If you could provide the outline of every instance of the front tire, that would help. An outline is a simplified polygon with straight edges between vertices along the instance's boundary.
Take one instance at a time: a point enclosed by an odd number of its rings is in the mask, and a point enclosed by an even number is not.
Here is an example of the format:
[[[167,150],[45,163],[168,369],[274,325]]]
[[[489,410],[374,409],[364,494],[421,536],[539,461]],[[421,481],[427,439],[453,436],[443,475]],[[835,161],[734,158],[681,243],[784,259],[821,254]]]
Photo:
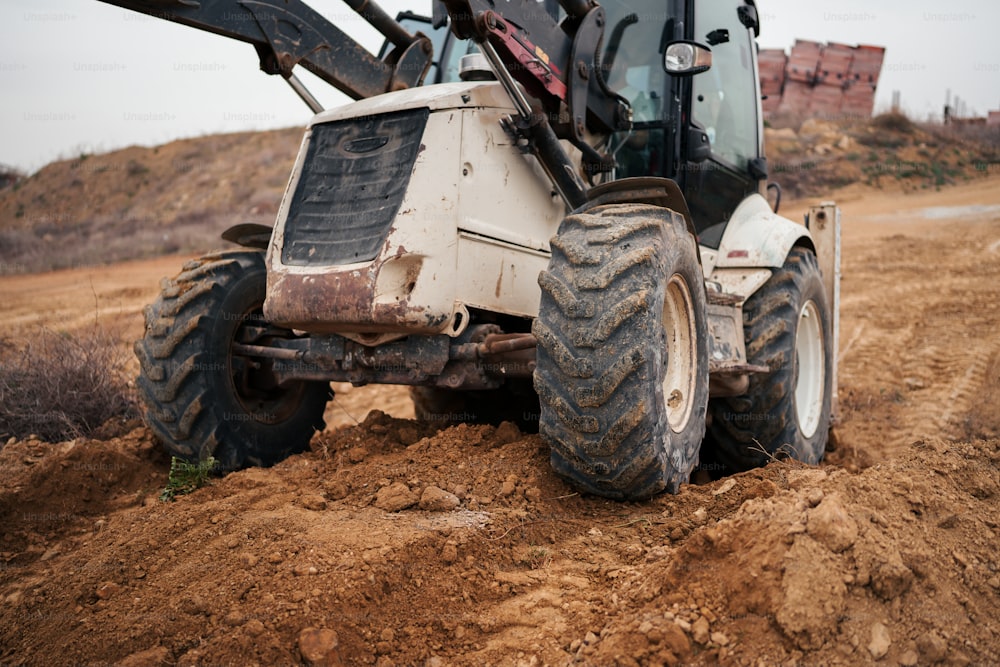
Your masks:
[[[538,277],[543,292],[539,314],[532,329],[538,343],[535,385],[541,403],[540,433],[551,448],[551,462],[556,472],[585,492],[617,499],[643,499],[665,490],[676,492],[697,463],[704,431],[708,394],[708,342],[704,281],[694,240],[680,214],[648,205],[611,205],[566,217],[553,241],[549,268]]]
[[[159,298],[145,310],[145,336],[133,345],[141,367],[137,385],[146,410],[146,421],[169,454],[192,462],[214,457],[224,472],[251,466],[269,466],[292,454],[306,450],[315,431],[324,429],[323,412],[330,396],[329,383],[293,382],[277,386],[267,360],[236,356],[231,349],[234,342],[266,344],[268,338],[291,336],[291,332],[270,327],[263,319],[262,309],[266,287],[266,271],[262,253],[242,250],[210,255],[186,264],[178,277],[165,281]]]
[[[814,465],[822,459],[829,436],[833,371],[832,328],[823,282],[815,255],[806,248],[793,248],[784,264],[744,305],[744,324],[748,363],[770,367],[771,373],[751,375],[748,393],[737,397],[713,399],[710,405],[710,425],[704,459],[725,475],[764,465],[773,458],[787,457]]]

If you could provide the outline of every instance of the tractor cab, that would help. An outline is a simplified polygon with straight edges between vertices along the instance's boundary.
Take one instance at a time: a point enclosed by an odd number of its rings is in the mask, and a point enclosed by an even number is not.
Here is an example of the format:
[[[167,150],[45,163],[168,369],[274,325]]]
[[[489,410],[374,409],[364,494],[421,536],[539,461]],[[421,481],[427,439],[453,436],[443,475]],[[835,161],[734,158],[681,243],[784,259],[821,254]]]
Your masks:
[[[629,100],[633,114],[633,128],[610,136],[609,147],[618,164],[614,177],[659,176],[673,179],[680,185],[703,243],[717,246],[724,224],[747,195],[759,192],[767,171],[763,153],[761,113],[755,37],[759,29],[754,5],[743,0],[720,0],[693,2],[670,0],[666,3],[649,1],[611,2],[603,4],[609,14],[603,59],[608,85]],[[667,44],[687,39],[711,49],[711,68],[692,76],[672,76],[664,71],[663,60]]]
[[[684,193],[702,244],[717,248],[728,219],[747,195],[761,191],[761,182],[766,178],[755,38],[760,28],[753,0],[669,0],[665,3],[658,0],[609,1],[601,3],[608,15],[600,64],[608,87],[628,101],[632,111],[632,129],[610,135],[603,148],[614,157],[617,165],[610,178],[657,176],[675,180]],[[406,11],[396,17],[409,32],[426,34],[434,44],[434,60],[423,84],[459,82],[461,57],[479,50],[472,41],[459,39],[447,28],[447,17],[434,18]],[[711,50],[711,68],[693,76],[676,76],[666,73],[663,64],[666,46],[682,39],[700,44]],[[387,40],[379,57],[392,47]],[[548,11],[565,14],[555,6]]]

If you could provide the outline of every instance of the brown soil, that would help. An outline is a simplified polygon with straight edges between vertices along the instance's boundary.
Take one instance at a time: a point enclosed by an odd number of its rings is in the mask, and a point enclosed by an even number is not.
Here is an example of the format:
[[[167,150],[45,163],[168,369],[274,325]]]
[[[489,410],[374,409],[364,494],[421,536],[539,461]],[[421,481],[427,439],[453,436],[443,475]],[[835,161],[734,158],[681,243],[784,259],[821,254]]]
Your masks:
[[[340,389],[311,451],[268,469],[237,472],[171,504],[157,501],[169,464],[143,427],[110,441],[78,440],[53,445],[30,439],[8,442],[0,453],[0,665],[252,665],[326,664],[431,665],[857,665],[1000,665],[1000,379],[1000,180],[993,178],[932,194],[844,193],[844,272],[840,351],[840,411],[835,448],[820,468],[784,462],[640,503],[618,503],[579,495],[552,474],[542,442],[511,427],[460,426],[443,429],[414,422],[404,389],[388,387]],[[91,324],[95,311],[139,335],[141,306],[155,296],[156,280],[182,264],[178,257],[103,268],[0,279],[6,336],[25,337],[39,324],[69,329]],[[805,206],[792,203],[782,212],[796,219]]]

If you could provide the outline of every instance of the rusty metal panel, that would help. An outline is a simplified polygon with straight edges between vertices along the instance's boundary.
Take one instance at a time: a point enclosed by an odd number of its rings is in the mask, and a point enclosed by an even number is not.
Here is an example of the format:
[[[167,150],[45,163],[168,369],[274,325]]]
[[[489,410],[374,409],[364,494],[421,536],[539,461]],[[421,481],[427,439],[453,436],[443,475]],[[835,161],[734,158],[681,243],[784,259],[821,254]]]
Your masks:
[[[837,43],[829,43],[823,48],[816,75],[817,84],[842,88],[847,80],[853,62],[855,49],[850,46]]]
[[[822,52],[822,43],[803,40],[797,40],[792,49],[788,64],[787,79],[808,84],[814,81]]]
[[[762,105],[764,113],[768,116],[779,110],[786,76],[785,74],[788,61],[788,57],[783,49],[765,49],[760,51],[758,59],[762,97]]]
[[[785,70],[782,76],[774,71],[785,56],[781,50],[762,50],[760,56],[760,71],[762,91],[766,98],[763,102],[763,109],[768,116],[778,113],[796,116],[870,116],[874,106],[875,92],[885,52],[883,47],[864,45],[856,47],[835,42],[827,44],[805,40],[797,40],[789,56],[785,60]]]
[[[781,103],[781,96],[768,96],[762,100],[762,111],[764,114],[765,118],[769,118],[779,111]]]
[[[843,96],[840,110],[842,115],[860,118],[866,118],[871,116],[874,108],[875,94],[875,90],[866,84],[850,86]]]
[[[832,85],[818,85],[812,89],[809,107],[809,115],[816,117],[830,118],[838,116],[841,110],[843,96],[843,91],[841,87]]]
[[[809,84],[790,79],[786,82],[782,99],[779,109],[780,113],[786,113],[792,115],[804,116],[808,114],[812,92],[812,88]]]
[[[883,63],[885,51],[883,47],[867,45],[859,45],[854,51],[854,55],[849,72],[849,80],[853,83],[867,83],[874,89],[877,85]]]
[[[742,299],[737,299],[736,303],[729,305],[707,304],[710,386],[709,393],[710,397],[729,396],[738,396],[746,392],[749,382],[748,372],[767,372],[768,368],[748,365],[746,359],[742,306]]]
[[[842,113],[865,118],[871,116],[874,107],[875,94],[884,57],[885,49],[877,46],[861,45],[855,49],[854,56],[848,78],[848,86],[846,90],[842,107]]]
[[[785,72],[789,58],[784,51],[779,49],[764,49],[760,51],[758,60],[762,93],[763,95],[780,97],[785,80]]]
[[[461,113],[445,111],[430,114],[410,175],[410,184],[374,260],[327,266],[293,266],[282,261],[291,196],[284,198],[268,255],[268,284],[264,310],[268,320],[315,333],[339,333],[368,344],[409,333],[456,333],[455,322],[469,320],[454,296],[459,283],[455,278],[456,257],[454,211],[461,169],[460,155],[453,145],[441,138],[461,134]],[[301,151],[287,191],[294,192],[303,172],[308,145]],[[334,194],[347,199],[358,196],[354,190],[366,184],[359,183]]]

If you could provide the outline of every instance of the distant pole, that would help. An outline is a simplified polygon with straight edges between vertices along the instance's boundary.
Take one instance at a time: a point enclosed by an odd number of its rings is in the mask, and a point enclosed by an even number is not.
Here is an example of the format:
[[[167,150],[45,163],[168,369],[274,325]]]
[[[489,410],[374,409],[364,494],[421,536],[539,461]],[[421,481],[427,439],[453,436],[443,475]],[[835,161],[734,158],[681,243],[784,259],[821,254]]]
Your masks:
[[[896,90],[892,94],[892,109],[891,109],[893,113],[898,113],[900,109],[900,105],[901,95],[900,91]]]

